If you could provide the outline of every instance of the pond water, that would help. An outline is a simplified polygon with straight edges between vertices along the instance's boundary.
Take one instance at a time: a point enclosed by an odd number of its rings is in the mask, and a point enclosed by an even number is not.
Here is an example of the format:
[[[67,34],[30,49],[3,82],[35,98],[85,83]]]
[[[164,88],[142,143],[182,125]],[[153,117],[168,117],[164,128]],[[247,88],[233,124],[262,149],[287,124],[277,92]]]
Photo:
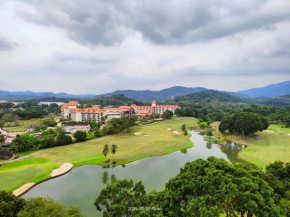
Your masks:
[[[199,158],[206,159],[211,156],[222,158],[230,162],[240,161],[237,157],[238,152],[245,148],[245,146],[229,142],[225,145],[211,144],[204,141],[203,136],[199,135],[197,132],[191,131],[192,135],[190,139],[194,143],[194,147],[189,149],[175,152],[167,155],[147,158],[130,163],[124,167],[120,166],[113,168],[103,168],[100,166],[92,165],[88,165],[72,169],[73,170],[63,176],[42,183],[36,186],[27,193],[23,195],[24,198],[31,197],[50,197],[57,201],[65,204],[68,206],[80,205],[83,213],[87,216],[102,216],[102,213],[96,210],[94,204],[95,199],[106,185],[103,183],[110,182],[111,176],[112,176],[118,179],[133,179],[135,182],[141,180],[145,186],[147,191],[150,191],[151,189],[162,190],[169,179],[175,177],[186,162],[192,161]]]

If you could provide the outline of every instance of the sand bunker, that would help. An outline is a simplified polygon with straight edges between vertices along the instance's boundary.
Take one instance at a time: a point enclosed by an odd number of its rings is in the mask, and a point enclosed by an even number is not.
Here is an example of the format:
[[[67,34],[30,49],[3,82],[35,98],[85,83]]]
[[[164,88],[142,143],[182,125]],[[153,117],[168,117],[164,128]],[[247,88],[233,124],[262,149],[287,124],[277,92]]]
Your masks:
[[[169,131],[173,130],[171,128],[167,128],[168,132]]]
[[[134,135],[139,136],[143,134],[142,132],[135,132]]]
[[[265,132],[270,133],[274,133],[274,131],[270,130],[264,130]]]
[[[286,135],[290,136],[290,133],[289,133]]]
[[[73,165],[74,164],[68,163],[66,163],[62,165],[57,169],[53,170],[51,174],[49,175],[52,177],[56,177],[64,174],[68,172],[72,169]]]
[[[36,183],[27,183],[23,185],[17,189],[13,191],[13,194],[16,196],[20,196],[25,193],[32,188],[35,184]]]
[[[177,131],[172,131],[174,134],[178,135],[182,134]]]

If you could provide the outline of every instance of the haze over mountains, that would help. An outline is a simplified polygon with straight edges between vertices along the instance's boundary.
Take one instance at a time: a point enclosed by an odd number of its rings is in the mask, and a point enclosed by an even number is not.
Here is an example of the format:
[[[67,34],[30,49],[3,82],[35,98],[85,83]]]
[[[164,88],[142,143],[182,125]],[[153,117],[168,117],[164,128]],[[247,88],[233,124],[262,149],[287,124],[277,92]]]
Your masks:
[[[77,98],[81,99],[84,98],[105,97],[122,94],[129,98],[144,101],[152,101],[150,100],[164,101],[169,100],[175,97],[203,91],[208,90],[207,88],[199,87],[189,87],[176,86],[168,88],[159,91],[145,90],[119,90],[109,93],[99,95],[89,94],[79,95],[63,93],[42,92],[22,91],[8,92],[10,91],[0,91],[0,100],[19,100],[41,98],[45,97],[68,98]],[[290,81],[285,81],[285,82],[274,84],[264,87],[256,88],[235,92],[226,92],[228,93],[232,95],[247,98],[256,98],[259,100],[264,101],[273,98],[286,95],[290,95]]]

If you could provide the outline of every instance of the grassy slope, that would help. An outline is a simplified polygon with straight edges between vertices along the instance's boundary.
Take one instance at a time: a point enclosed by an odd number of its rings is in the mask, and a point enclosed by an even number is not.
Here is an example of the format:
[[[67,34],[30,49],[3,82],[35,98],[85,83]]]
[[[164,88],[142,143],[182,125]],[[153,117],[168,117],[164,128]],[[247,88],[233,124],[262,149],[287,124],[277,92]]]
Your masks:
[[[274,133],[269,133],[264,131],[256,134],[256,138],[243,139],[243,138],[234,135],[226,136],[226,139],[231,140],[238,143],[247,145],[248,147],[239,153],[239,157],[247,161],[255,164],[261,166],[259,167],[265,168],[268,164],[278,160],[286,162],[290,162],[290,136],[286,135],[290,132],[290,128],[282,128],[281,125],[271,125],[268,129],[274,131]]]
[[[4,131],[5,130],[9,132],[20,132],[25,131],[28,129],[25,127],[4,127]]]
[[[189,136],[185,137],[183,134],[179,135],[176,135],[166,129],[171,128],[180,131],[181,124],[185,124],[192,127],[197,126],[197,120],[194,118],[174,118],[174,119],[161,122],[146,126],[133,127],[131,131],[84,142],[62,147],[58,147],[33,153],[24,159],[10,163],[4,164],[0,167],[0,190],[3,189],[10,191],[15,189],[25,183],[32,182],[38,182],[47,178],[48,178],[52,170],[64,163],[73,163],[74,167],[89,164],[93,164],[104,165],[105,158],[102,154],[102,149],[104,144],[117,144],[119,149],[115,157],[117,164],[123,164],[147,157],[167,154],[178,150],[192,147],[193,145],[189,139]],[[133,132],[140,132],[151,136],[135,136]]]

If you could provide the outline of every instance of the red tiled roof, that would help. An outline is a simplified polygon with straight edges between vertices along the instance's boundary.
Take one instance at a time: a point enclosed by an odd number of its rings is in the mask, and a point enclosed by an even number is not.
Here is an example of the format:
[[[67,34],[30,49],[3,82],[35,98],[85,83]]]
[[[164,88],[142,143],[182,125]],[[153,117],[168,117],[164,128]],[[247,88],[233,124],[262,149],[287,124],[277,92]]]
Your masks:
[[[77,106],[77,102],[75,101],[69,101],[69,106]]]
[[[92,108],[93,109],[99,109],[101,108],[97,105],[93,105]]]
[[[69,105],[67,104],[63,104],[61,107],[61,111],[64,111],[64,109],[67,109]]]
[[[137,115],[138,116],[142,116],[151,115],[151,113],[150,112],[145,110],[141,110]]]

